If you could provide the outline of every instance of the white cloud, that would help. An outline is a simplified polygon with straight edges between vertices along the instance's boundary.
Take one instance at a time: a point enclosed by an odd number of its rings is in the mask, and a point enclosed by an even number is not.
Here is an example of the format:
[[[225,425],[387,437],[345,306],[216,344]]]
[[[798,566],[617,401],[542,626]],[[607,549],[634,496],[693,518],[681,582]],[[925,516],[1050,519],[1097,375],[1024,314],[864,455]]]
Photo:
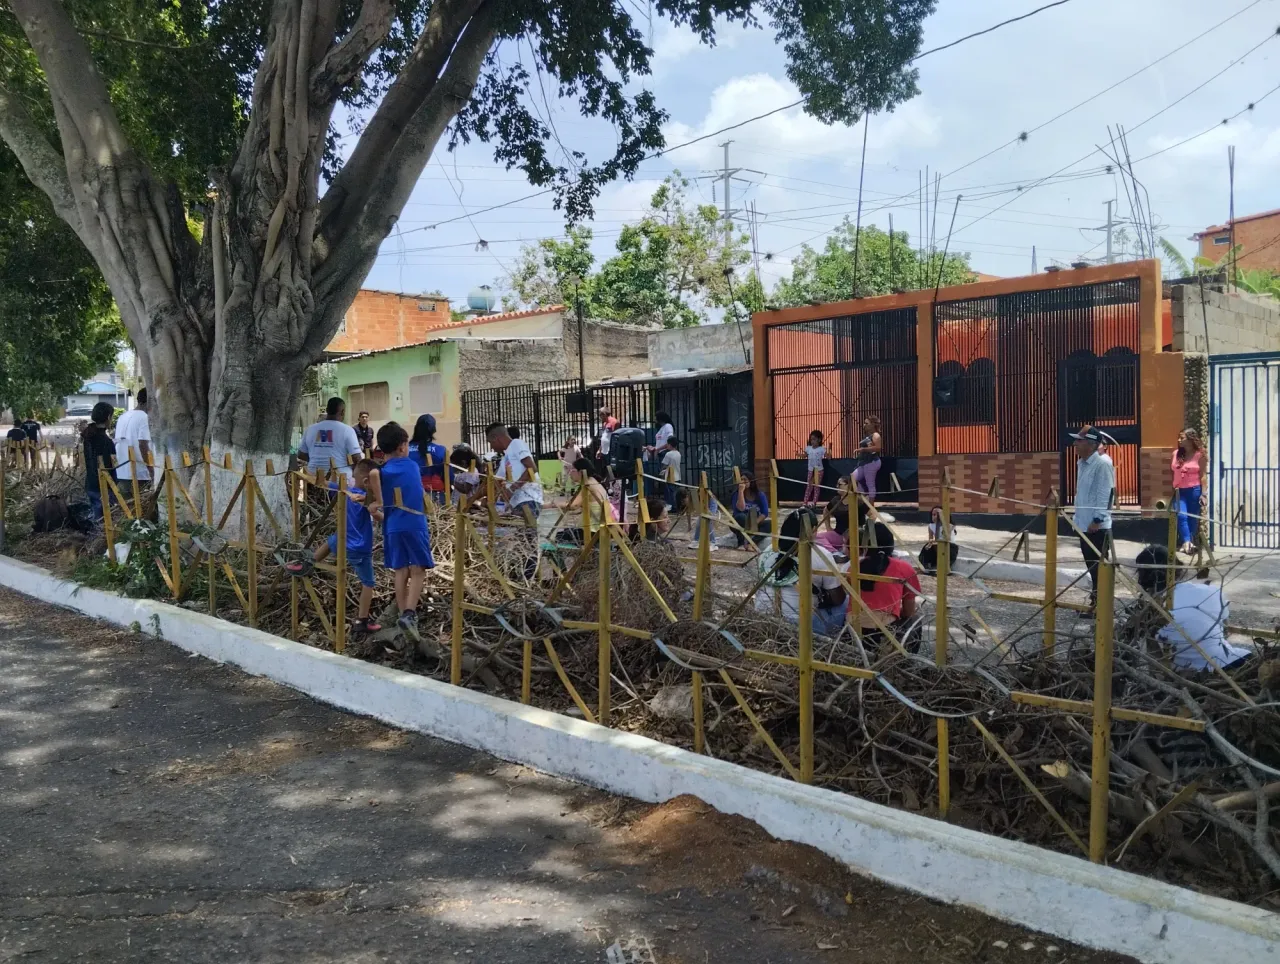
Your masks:
[[[857,168],[861,149],[862,130],[842,125],[826,125],[794,107],[727,133],[723,137],[734,141],[735,149],[788,160],[833,160]],[[713,91],[707,111],[700,122],[694,126],[674,120],[663,131],[670,146],[711,133],[798,100],[800,95],[793,84],[765,72],[731,78]],[[872,152],[892,152],[900,148],[929,146],[938,140],[940,123],[935,115],[918,99],[906,103],[893,112],[872,116],[868,136],[869,162]],[[721,138],[716,137],[672,152],[667,159],[681,167],[716,167],[723,161]]]
[[[674,65],[692,66],[691,55],[700,50],[706,51],[712,49],[705,46],[697,34],[686,26],[676,26],[664,19],[654,26],[652,69],[657,77],[671,73]],[[715,47],[717,51],[735,48],[742,33],[740,28],[735,29],[732,25],[718,24]]]

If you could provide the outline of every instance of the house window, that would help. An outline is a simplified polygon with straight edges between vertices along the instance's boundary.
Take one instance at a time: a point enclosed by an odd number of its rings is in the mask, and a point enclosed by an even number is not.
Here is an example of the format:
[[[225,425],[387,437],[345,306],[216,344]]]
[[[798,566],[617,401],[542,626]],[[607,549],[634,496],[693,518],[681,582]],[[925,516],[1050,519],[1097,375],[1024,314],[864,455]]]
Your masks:
[[[348,317],[345,312],[336,334],[338,336],[345,336],[347,333],[347,325]]]
[[[367,410],[372,421],[384,421],[390,418],[389,403],[389,391],[387,382],[353,385],[348,388],[348,411],[355,414]]]
[[[419,311],[434,312],[436,309],[436,302],[432,301],[418,301],[417,306]]]
[[[1230,242],[1230,235],[1224,235],[1213,238],[1213,245],[1228,245]]]
[[[728,428],[728,392],[723,379],[704,379],[695,382],[696,406],[696,430],[720,430]]]
[[[444,407],[443,396],[442,373],[437,372],[412,376],[409,381],[409,413],[415,416],[428,413],[439,413]]]

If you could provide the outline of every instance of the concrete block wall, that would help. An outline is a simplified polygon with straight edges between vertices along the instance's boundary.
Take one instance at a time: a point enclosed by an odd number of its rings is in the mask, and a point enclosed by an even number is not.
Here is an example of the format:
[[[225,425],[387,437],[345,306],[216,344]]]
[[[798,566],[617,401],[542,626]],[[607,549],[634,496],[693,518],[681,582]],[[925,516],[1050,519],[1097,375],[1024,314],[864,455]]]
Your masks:
[[[707,325],[650,332],[648,336],[648,367],[667,371],[691,368],[733,368],[749,364],[753,354],[753,334],[748,324],[726,323],[718,325]],[[747,357],[744,361],[744,343]]]
[[[438,295],[408,295],[361,288],[346,314],[345,327],[328,345],[327,350],[337,352],[352,352],[378,350],[422,342],[428,338],[431,330],[450,323],[451,317],[448,299]]]
[[[1270,299],[1243,293],[1216,290],[1208,286],[1178,285],[1171,288],[1171,303],[1173,350],[1212,355],[1280,351],[1280,305]]]
[[[940,504],[943,468],[949,469],[953,486],[984,493],[980,495],[952,492],[952,511],[962,513],[1034,514],[1037,510],[1032,506],[1019,506],[985,496],[993,479],[1000,478],[1000,496],[1037,504],[1046,504],[1051,489],[1061,490],[1061,466],[1059,453],[982,453],[923,456],[919,458],[919,505],[924,509]]]
[[[608,378],[630,377],[647,373],[650,367],[648,355],[649,329],[641,327],[588,319],[584,327],[584,358],[585,378],[588,383]],[[576,319],[572,312],[565,311],[563,327],[563,342],[567,365],[566,375],[556,377],[577,377],[579,369],[578,356],[578,332]]]

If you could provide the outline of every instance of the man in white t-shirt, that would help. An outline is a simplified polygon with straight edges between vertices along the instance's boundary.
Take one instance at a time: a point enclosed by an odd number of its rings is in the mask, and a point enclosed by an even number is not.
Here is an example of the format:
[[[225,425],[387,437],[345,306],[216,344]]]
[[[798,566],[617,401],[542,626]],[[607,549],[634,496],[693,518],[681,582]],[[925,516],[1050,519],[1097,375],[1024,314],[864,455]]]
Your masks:
[[[311,471],[328,472],[335,468],[351,479],[352,471],[349,457],[358,460],[364,456],[355,430],[345,423],[345,402],[339,397],[329,398],[326,408],[326,418],[309,426],[304,433],[298,451],[299,461],[305,463]]]
[[[512,511],[523,511],[526,506],[536,518],[541,510],[543,502],[543,491],[537,475],[537,464],[527,444],[521,438],[512,438],[507,427],[499,423],[495,423],[486,429],[486,435],[490,445],[501,457],[497,471],[498,481],[502,484],[507,495],[507,502]]]
[[[136,395],[135,408],[119,415],[115,432],[116,456],[116,479],[146,481],[151,478],[146,462],[151,453],[148,408],[149,400],[146,388],[141,388]]]

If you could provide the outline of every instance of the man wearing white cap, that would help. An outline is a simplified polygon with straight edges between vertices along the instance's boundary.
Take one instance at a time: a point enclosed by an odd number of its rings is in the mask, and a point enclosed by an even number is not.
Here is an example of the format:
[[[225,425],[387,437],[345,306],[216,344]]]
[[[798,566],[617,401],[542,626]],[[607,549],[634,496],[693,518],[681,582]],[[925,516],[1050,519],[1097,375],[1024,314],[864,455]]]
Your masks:
[[[1086,425],[1072,437],[1077,457],[1077,475],[1074,505],[1074,523],[1083,534],[1080,540],[1081,550],[1090,578],[1090,608],[1096,607],[1097,589],[1096,574],[1100,558],[1110,552],[1112,519],[1111,509],[1115,485],[1115,473],[1113,461],[1098,451],[1103,435],[1092,426]]]

